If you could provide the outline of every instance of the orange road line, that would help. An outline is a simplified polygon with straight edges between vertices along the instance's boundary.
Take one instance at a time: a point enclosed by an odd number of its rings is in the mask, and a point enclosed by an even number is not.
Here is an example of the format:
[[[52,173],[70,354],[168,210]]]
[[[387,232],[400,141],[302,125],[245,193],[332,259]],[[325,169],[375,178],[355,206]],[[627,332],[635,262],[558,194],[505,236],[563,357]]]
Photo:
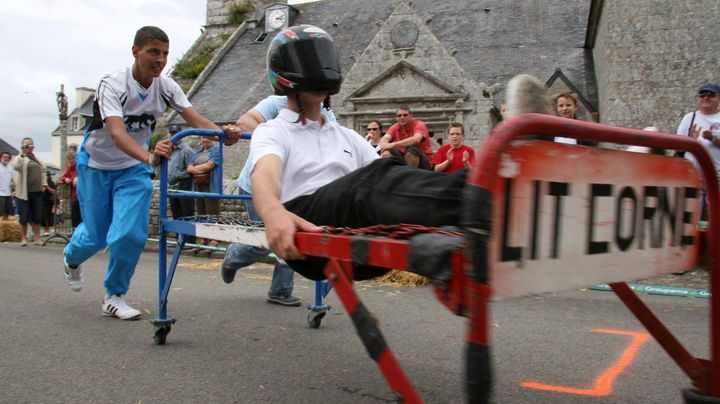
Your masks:
[[[597,378],[592,389],[585,389],[570,387],[545,384],[537,382],[523,382],[521,386],[529,388],[541,390],[572,394],[592,396],[606,396],[612,393],[612,386],[615,379],[631,364],[641,347],[650,338],[649,334],[642,332],[631,332],[618,330],[602,329],[596,329],[592,331],[594,332],[631,336],[633,339],[629,346],[623,351],[618,361],[611,366]]]

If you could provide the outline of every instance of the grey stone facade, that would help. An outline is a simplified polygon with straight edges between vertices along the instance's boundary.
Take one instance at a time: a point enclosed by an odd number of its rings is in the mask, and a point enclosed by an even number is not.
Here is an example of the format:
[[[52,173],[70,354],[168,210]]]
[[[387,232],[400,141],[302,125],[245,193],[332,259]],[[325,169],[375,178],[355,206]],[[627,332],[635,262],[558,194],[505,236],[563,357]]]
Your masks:
[[[674,133],[683,115],[697,108],[696,92],[699,85],[708,81],[720,81],[720,35],[717,30],[720,19],[720,3],[716,0],[700,0],[688,2],[665,0],[606,0],[597,2],[601,12],[596,26],[589,26],[595,35],[592,45],[598,87],[600,120],[604,123],[623,127],[638,128],[654,125],[664,132]]]
[[[333,108],[341,123],[360,132],[369,120],[378,118],[387,125],[393,122],[395,108],[403,103],[409,105],[418,117],[427,122],[437,144],[441,140],[449,122],[459,121],[467,125],[466,142],[478,147],[488,135],[491,121],[489,110],[500,103],[503,85],[517,73],[529,73],[547,81],[559,68],[578,91],[593,105],[597,101],[591,52],[583,46],[590,4],[585,0],[548,0],[533,2],[522,0],[499,0],[484,2],[457,0],[438,2],[434,0],[328,0],[295,5],[298,12],[289,24],[312,24],[324,27],[333,37],[337,45],[344,78],[342,91],[333,98]],[[263,30],[263,13],[260,9],[255,18],[238,28],[193,87],[189,96],[192,103],[203,115],[220,124],[233,122],[270,93],[265,70],[265,55],[273,33],[264,41],[256,41]],[[244,145],[225,149],[226,179],[238,176],[248,150]],[[488,85],[501,91],[493,94],[483,94]],[[181,123],[179,117],[172,117],[172,123]],[[226,4],[218,0],[212,0],[214,5]]]
[[[241,4],[245,0],[207,0],[206,27],[220,26],[227,25],[231,7],[235,4]],[[259,15],[265,7],[275,3],[287,4],[287,0],[280,0],[276,1],[270,0],[255,0],[251,2],[255,5],[255,14]],[[250,13],[249,20],[254,16]]]
[[[335,111],[343,125],[362,133],[364,127],[370,120],[379,119],[387,129],[394,121],[395,108],[401,104],[411,108],[415,116],[425,122],[435,139],[442,139],[447,126],[453,122],[464,123],[466,130],[466,142],[477,145],[489,131],[489,121],[487,113],[493,106],[493,101],[482,96],[482,92],[487,86],[483,83],[476,83],[462,68],[448,50],[427,27],[430,18],[422,19],[406,2],[399,2],[392,14],[382,25],[376,35],[360,56],[355,56],[356,62],[345,78],[341,91],[336,98],[342,101],[342,105],[335,105]]]

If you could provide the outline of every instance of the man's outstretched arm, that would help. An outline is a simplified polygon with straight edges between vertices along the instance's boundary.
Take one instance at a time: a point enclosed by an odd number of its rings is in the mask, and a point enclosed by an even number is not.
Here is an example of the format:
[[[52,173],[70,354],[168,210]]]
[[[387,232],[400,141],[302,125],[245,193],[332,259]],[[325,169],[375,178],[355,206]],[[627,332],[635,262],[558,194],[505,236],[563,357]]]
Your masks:
[[[256,163],[251,175],[251,180],[253,192],[253,202],[258,212],[265,224],[266,235],[270,249],[281,258],[289,260],[306,258],[297,249],[294,242],[294,235],[296,231],[320,232],[321,228],[286,210],[280,201],[282,186],[281,181],[283,166],[279,157],[271,154],[263,157]]]

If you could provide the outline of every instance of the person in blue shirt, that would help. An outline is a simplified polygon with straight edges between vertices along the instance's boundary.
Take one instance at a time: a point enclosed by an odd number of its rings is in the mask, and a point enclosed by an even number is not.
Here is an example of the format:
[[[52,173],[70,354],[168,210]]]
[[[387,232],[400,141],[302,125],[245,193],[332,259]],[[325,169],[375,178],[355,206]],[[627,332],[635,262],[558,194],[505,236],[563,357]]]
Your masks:
[[[219,151],[212,138],[208,137],[200,137],[201,147],[192,155],[190,163],[187,168],[188,173],[193,174],[193,191],[207,193],[220,193],[219,185],[220,179],[216,177],[221,175],[218,169],[220,160]],[[198,216],[219,216],[220,212],[220,200],[212,198],[195,198],[195,207]],[[219,244],[217,240],[202,239],[199,244],[207,245],[211,247],[217,247]],[[191,250],[194,254],[200,251],[195,248]],[[204,250],[211,255],[211,249]]]
[[[188,165],[192,162],[192,158],[195,152],[191,146],[182,139],[176,146],[173,151],[168,166],[168,184],[174,189],[182,191],[192,191],[193,179],[191,174],[187,172]],[[183,217],[189,217],[194,216],[195,208],[193,199],[189,198],[170,198],[170,206],[173,219],[177,219]],[[183,129],[178,125],[171,125],[168,130],[169,137],[171,137]],[[187,243],[195,243],[195,236],[187,236]]]
[[[227,251],[221,269],[222,278],[225,283],[232,283],[237,270],[261,260],[268,256],[270,250],[263,248],[234,243],[227,247]],[[292,295],[294,280],[294,271],[279,257],[276,261],[267,302],[288,306],[297,306],[301,305],[301,299]],[[283,108],[287,108],[287,96],[271,95],[263,100],[239,118],[236,124],[242,132],[252,132],[260,124],[275,118]],[[250,195],[252,188],[250,180],[250,172],[253,165],[249,156],[238,178],[238,187],[240,195]],[[251,199],[242,200],[248,215],[248,219],[252,221],[262,221],[256,210]],[[322,109],[322,113],[329,121],[336,122],[336,117],[330,109]]]

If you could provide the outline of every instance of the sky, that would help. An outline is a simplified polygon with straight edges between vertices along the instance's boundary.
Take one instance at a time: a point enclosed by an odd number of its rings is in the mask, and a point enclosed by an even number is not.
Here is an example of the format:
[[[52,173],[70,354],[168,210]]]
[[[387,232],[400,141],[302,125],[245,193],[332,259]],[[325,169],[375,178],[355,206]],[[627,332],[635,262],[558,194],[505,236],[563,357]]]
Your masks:
[[[75,87],[95,88],[101,76],[133,64],[131,46],[136,29],[146,25],[154,25],[163,29],[170,37],[170,54],[164,75],[200,35],[206,14],[206,0],[24,0],[4,2],[0,10],[0,61],[0,138],[18,149],[22,138],[28,136],[33,138],[38,156],[45,161],[50,160],[50,134],[59,124],[58,113],[55,94],[63,83],[68,97],[68,113],[75,108]]]

